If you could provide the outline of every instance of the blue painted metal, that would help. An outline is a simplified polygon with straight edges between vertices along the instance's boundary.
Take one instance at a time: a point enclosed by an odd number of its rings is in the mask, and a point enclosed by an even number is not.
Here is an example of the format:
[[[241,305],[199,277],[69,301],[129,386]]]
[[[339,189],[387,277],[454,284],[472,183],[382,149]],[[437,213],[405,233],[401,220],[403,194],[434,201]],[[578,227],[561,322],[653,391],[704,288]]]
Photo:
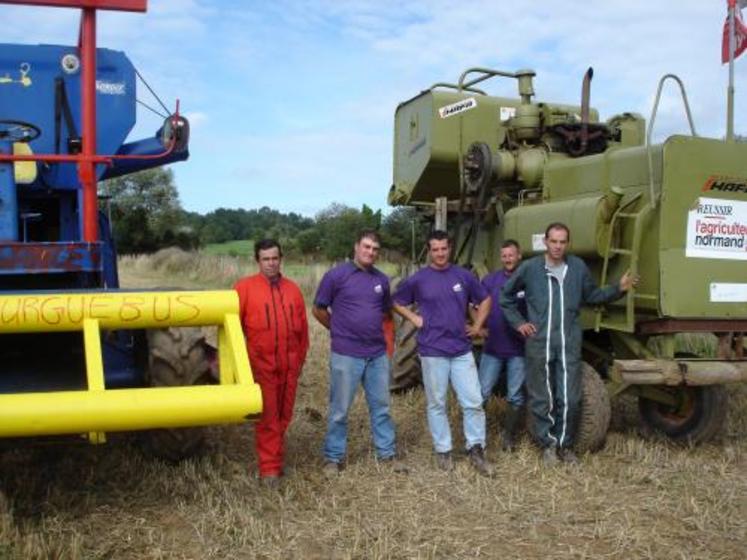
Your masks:
[[[32,184],[16,185],[12,164],[0,162],[0,290],[28,290],[114,288],[119,286],[115,249],[108,220],[99,213],[100,242],[82,243],[81,187],[75,163],[55,162],[37,164],[37,178]],[[73,46],[0,44],[0,118],[31,123],[41,129],[41,135],[29,143],[34,155],[61,155],[76,154],[81,128],[81,85],[78,48]],[[100,180],[187,159],[188,122],[184,127],[184,141],[177,144],[167,156],[160,129],[153,137],[126,142],[136,119],[136,75],[133,66],[123,52],[97,48],[96,100],[97,112],[96,135],[97,139],[96,154],[103,155],[147,156],[147,159],[114,159],[111,166],[99,165],[95,169]],[[83,367],[80,340],[34,337],[0,338],[0,356],[9,356],[0,375],[0,392],[41,390],[64,387],[73,388],[86,381],[79,374]],[[103,334],[102,349],[107,387],[142,387],[144,362],[136,351],[141,335],[130,330]],[[11,154],[12,145],[5,139],[0,142],[0,150]],[[26,235],[19,235],[19,217],[25,215]],[[36,356],[40,347],[56,349],[48,356]],[[62,90],[68,103],[61,103]],[[64,116],[67,107],[71,122]]]
[[[12,164],[0,163],[0,240],[11,241],[16,241],[18,238],[18,209],[17,196],[13,168]],[[5,140],[0,140],[0,153],[8,154],[12,154],[12,142]]]
[[[63,118],[60,119],[61,142],[58,153],[55,146],[55,102],[56,90],[55,79],[62,78],[68,98],[68,104],[79,135],[81,131],[80,98],[80,70],[69,73],[63,69],[63,58],[80,56],[76,47],[45,45],[36,46],[0,44],[0,107],[11,108],[12,115],[0,115],[0,118],[10,118],[34,124],[42,130],[41,136],[30,144],[35,154],[69,154],[67,142],[70,133]],[[97,119],[97,154],[116,154],[134,126],[136,117],[136,89],[134,68],[124,53],[107,49],[97,49],[97,114],[107,117]],[[79,189],[76,166],[72,163],[63,163],[40,169],[40,176],[36,184],[37,188],[46,186],[62,189]],[[99,164],[97,171],[100,176],[106,168]]]
[[[117,155],[124,155],[128,156],[143,155],[165,152],[166,148],[158,136],[155,137],[126,144],[122,146]],[[111,166],[107,167],[99,179],[104,180],[110,179],[132,173],[143,169],[148,160],[126,159],[115,159]],[[185,160],[190,156],[187,148],[181,150],[175,149],[169,154],[159,159],[149,167],[154,167]]]

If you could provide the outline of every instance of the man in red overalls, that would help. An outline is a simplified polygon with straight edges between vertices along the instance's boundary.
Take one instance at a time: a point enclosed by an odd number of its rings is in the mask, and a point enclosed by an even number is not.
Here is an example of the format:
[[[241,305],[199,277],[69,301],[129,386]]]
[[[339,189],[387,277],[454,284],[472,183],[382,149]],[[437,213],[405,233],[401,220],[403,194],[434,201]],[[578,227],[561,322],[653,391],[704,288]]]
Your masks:
[[[263,413],[255,428],[255,439],[260,478],[268,487],[276,487],[283,473],[284,437],[292,417],[297,385],[309,344],[305,304],[300,290],[295,283],[282,276],[280,270],[282,251],[278,241],[265,239],[255,243],[255,256],[260,273],[240,279],[234,287],[239,296],[241,319],[251,366],[255,380],[261,387],[263,402]]]

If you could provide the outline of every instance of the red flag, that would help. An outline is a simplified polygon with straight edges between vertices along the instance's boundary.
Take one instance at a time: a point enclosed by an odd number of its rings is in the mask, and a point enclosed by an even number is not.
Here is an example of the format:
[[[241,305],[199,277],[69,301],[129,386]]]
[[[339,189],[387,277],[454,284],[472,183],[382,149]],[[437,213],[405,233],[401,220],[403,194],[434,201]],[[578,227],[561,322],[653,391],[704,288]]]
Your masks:
[[[735,39],[735,45],[734,60],[747,49],[747,26],[742,20],[739,11],[735,10],[734,17]],[[722,63],[727,63],[729,60],[729,48],[730,44],[729,37],[729,20],[727,16],[724,26],[722,44]]]

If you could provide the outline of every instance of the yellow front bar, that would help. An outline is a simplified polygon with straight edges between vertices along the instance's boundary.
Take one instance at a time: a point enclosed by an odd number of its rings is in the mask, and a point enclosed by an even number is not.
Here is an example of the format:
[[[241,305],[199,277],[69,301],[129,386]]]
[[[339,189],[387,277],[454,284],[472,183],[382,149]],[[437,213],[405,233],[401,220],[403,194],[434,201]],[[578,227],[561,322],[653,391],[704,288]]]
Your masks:
[[[38,293],[0,296],[0,333],[53,332],[82,330],[86,319],[98,321],[101,329],[140,329],[191,326],[222,325],[226,314],[238,312],[238,297],[235,291],[229,290],[211,291],[179,291],[145,292],[107,291],[72,293]]]
[[[262,405],[260,388],[257,384],[245,385],[221,385],[109,390],[100,392],[92,391],[71,391],[47,393],[32,393],[5,395],[0,396],[0,437],[24,437],[97,432],[139,430],[157,428],[171,428],[242,422],[261,413]]]
[[[0,334],[66,331],[83,331],[87,390],[0,395],[0,437],[25,437],[88,433],[90,441],[105,442],[104,432],[197,426],[226,423],[238,423],[262,413],[262,400],[260,387],[254,383],[238,313],[239,303],[235,290],[215,291],[180,291],[134,292],[108,291],[72,293],[41,293],[0,296]],[[101,344],[101,329],[137,329],[202,326],[218,325],[220,385],[123,389],[106,389]]]

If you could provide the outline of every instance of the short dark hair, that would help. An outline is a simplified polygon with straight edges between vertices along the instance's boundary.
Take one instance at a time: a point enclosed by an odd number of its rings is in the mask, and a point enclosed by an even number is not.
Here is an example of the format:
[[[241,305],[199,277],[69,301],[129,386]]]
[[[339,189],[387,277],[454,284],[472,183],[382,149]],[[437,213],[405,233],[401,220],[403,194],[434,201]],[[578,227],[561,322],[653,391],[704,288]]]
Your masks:
[[[520,251],[520,247],[519,242],[513,239],[505,239],[501,245],[501,249],[510,248],[508,247],[513,247],[517,249],[517,251]]]
[[[447,240],[449,245],[452,243],[447,232],[443,230],[432,230],[428,235],[426,241],[427,246],[430,248],[430,244],[432,240],[439,240],[437,241]]]
[[[570,230],[567,225],[561,222],[554,222],[547,226],[545,233],[545,239],[547,239],[551,230],[563,230],[567,233],[567,238],[570,239]]]
[[[259,257],[260,251],[276,248],[278,249],[279,255],[281,257],[283,256],[282,249],[278,241],[274,239],[269,238],[265,238],[260,240],[256,242],[254,246],[254,250],[255,260],[259,262]]]
[[[356,239],[356,244],[360,243],[362,240],[367,238],[381,245],[381,239],[380,234],[376,230],[368,228],[369,229],[364,229],[359,232]]]

